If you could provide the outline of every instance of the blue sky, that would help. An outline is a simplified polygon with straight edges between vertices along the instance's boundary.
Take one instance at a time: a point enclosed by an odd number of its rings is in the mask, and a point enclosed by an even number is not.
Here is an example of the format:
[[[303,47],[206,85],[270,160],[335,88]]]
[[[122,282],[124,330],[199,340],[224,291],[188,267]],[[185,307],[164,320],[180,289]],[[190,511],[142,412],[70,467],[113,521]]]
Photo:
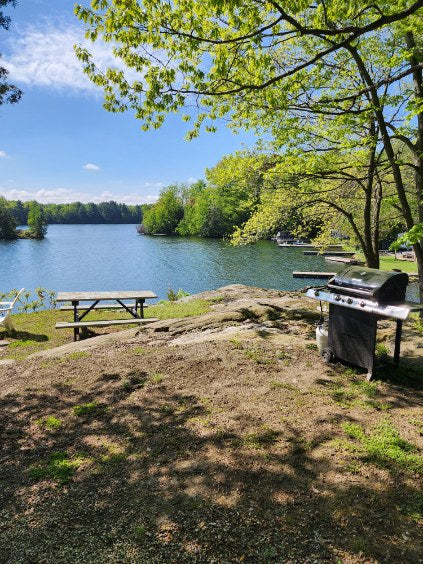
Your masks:
[[[112,199],[126,203],[153,202],[162,187],[174,182],[189,182],[204,177],[204,168],[214,166],[224,155],[254,144],[252,135],[233,135],[223,124],[215,135],[204,133],[197,139],[189,142],[184,140],[187,126],[177,115],[171,116],[159,131],[141,132],[141,123],[130,114],[110,114],[103,109],[101,92],[86,79],[73,53],[73,44],[83,40],[83,27],[73,14],[74,1],[70,0],[19,0],[17,8],[4,10],[13,19],[9,32],[0,30],[2,63],[9,71],[11,80],[25,92],[20,104],[0,107],[0,194],[10,199],[36,199],[41,202],[99,201]],[[109,51],[97,43],[93,48],[98,61],[111,62]]]

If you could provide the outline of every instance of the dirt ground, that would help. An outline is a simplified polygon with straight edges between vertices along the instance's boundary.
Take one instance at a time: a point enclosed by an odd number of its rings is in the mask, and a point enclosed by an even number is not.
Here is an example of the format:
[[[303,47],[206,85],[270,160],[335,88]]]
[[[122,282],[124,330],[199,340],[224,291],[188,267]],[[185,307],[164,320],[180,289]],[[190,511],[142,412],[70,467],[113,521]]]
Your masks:
[[[213,302],[212,311],[196,318],[161,321],[138,333],[136,329],[90,339],[34,355],[26,360],[0,367],[0,562],[252,562],[423,562],[422,522],[423,334],[407,325],[404,338],[404,361],[400,371],[382,370],[375,382],[368,383],[363,374],[340,364],[324,365],[314,345],[314,322],[318,319],[317,304],[297,295],[232,285],[200,296]],[[381,341],[390,348],[393,326],[385,322],[380,328]]]

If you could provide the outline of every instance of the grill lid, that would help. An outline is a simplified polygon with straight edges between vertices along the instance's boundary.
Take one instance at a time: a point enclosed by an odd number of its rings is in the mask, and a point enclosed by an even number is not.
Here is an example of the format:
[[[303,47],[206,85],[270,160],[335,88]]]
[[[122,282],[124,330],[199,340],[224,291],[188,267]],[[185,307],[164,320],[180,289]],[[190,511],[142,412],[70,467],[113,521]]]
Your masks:
[[[392,271],[385,271],[357,266],[350,266],[335,275],[326,286],[339,292],[351,293],[373,298],[382,301],[401,301],[405,299],[406,288],[409,280],[407,273]]]

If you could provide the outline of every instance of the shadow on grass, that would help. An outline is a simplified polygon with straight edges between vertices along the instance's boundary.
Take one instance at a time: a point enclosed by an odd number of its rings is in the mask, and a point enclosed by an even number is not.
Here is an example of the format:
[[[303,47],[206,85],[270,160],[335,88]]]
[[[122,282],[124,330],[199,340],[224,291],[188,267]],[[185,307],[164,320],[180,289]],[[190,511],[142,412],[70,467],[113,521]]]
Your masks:
[[[5,339],[12,338],[18,342],[21,341],[26,341],[45,342],[49,340],[49,336],[42,334],[36,334],[24,331],[19,331],[15,330],[8,335],[7,333],[0,333],[0,339],[4,338]]]
[[[225,562],[239,561],[254,562],[324,560],[333,561],[339,558],[359,558],[386,561],[417,561],[421,554],[418,540],[417,523],[411,517],[419,486],[399,477],[394,471],[390,483],[378,484],[327,481],[324,477],[337,469],[334,460],[317,454],[334,437],[316,428],[312,440],[303,439],[296,429],[286,422],[282,435],[264,428],[252,411],[247,415],[260,431],[246,436],[211,426],[195,430],[196,422],[208,419],[209,411],[202,399],[190,394],[170,392],[160,386],[147,392],[127,386],[118,375],[106,372],[84,391],[69,386],[53,385],[49,390],[7,396],[0,400],[1,460],[3,483],[0,493],[0,560],[56,561]],[[41,429],[33,421],[53,415],[61,421],[61,427],[51,432]],[[64,465],[62,486],[47,475]],[[96,402],[103,409],[75,410],[74,406],[92,405]],[[278,441],[283,441],[284,449],[272,449]]]

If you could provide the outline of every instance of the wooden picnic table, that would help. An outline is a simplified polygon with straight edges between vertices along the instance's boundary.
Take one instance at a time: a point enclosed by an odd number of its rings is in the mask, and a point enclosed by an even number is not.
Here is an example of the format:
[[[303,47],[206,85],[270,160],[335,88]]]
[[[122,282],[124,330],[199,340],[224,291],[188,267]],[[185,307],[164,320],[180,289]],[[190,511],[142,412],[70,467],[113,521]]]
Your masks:
[[[71,309],[73,312],[73,322],[57,322],[55,328],[74,328],[74,340],[76,341],[79,336],[79,332],[80,328],[95,326],[103,326],[133,324],[131,323],[139,324],[147,322],[156,321],[156,318],[144,319],[144,304],[146,299],[152,299],[157,298],[157,295],[151,291],[110,291],[88,292],[59,292],[57,298],[57,302],[70,302],[72,306],[62,306],[60,310],[67,310]],[[132,319],[127,319],[92,321],[81,321],[91,311],[99,309],[122,309],[128,312],[132,317]],[[134,305],[126,303],[122,300],[134,300]],[[103,303],[99,305],[99,302],[108,302],[113,300],[118,304]],[[80,302],[91,302],[91,303],[79,306]]]

